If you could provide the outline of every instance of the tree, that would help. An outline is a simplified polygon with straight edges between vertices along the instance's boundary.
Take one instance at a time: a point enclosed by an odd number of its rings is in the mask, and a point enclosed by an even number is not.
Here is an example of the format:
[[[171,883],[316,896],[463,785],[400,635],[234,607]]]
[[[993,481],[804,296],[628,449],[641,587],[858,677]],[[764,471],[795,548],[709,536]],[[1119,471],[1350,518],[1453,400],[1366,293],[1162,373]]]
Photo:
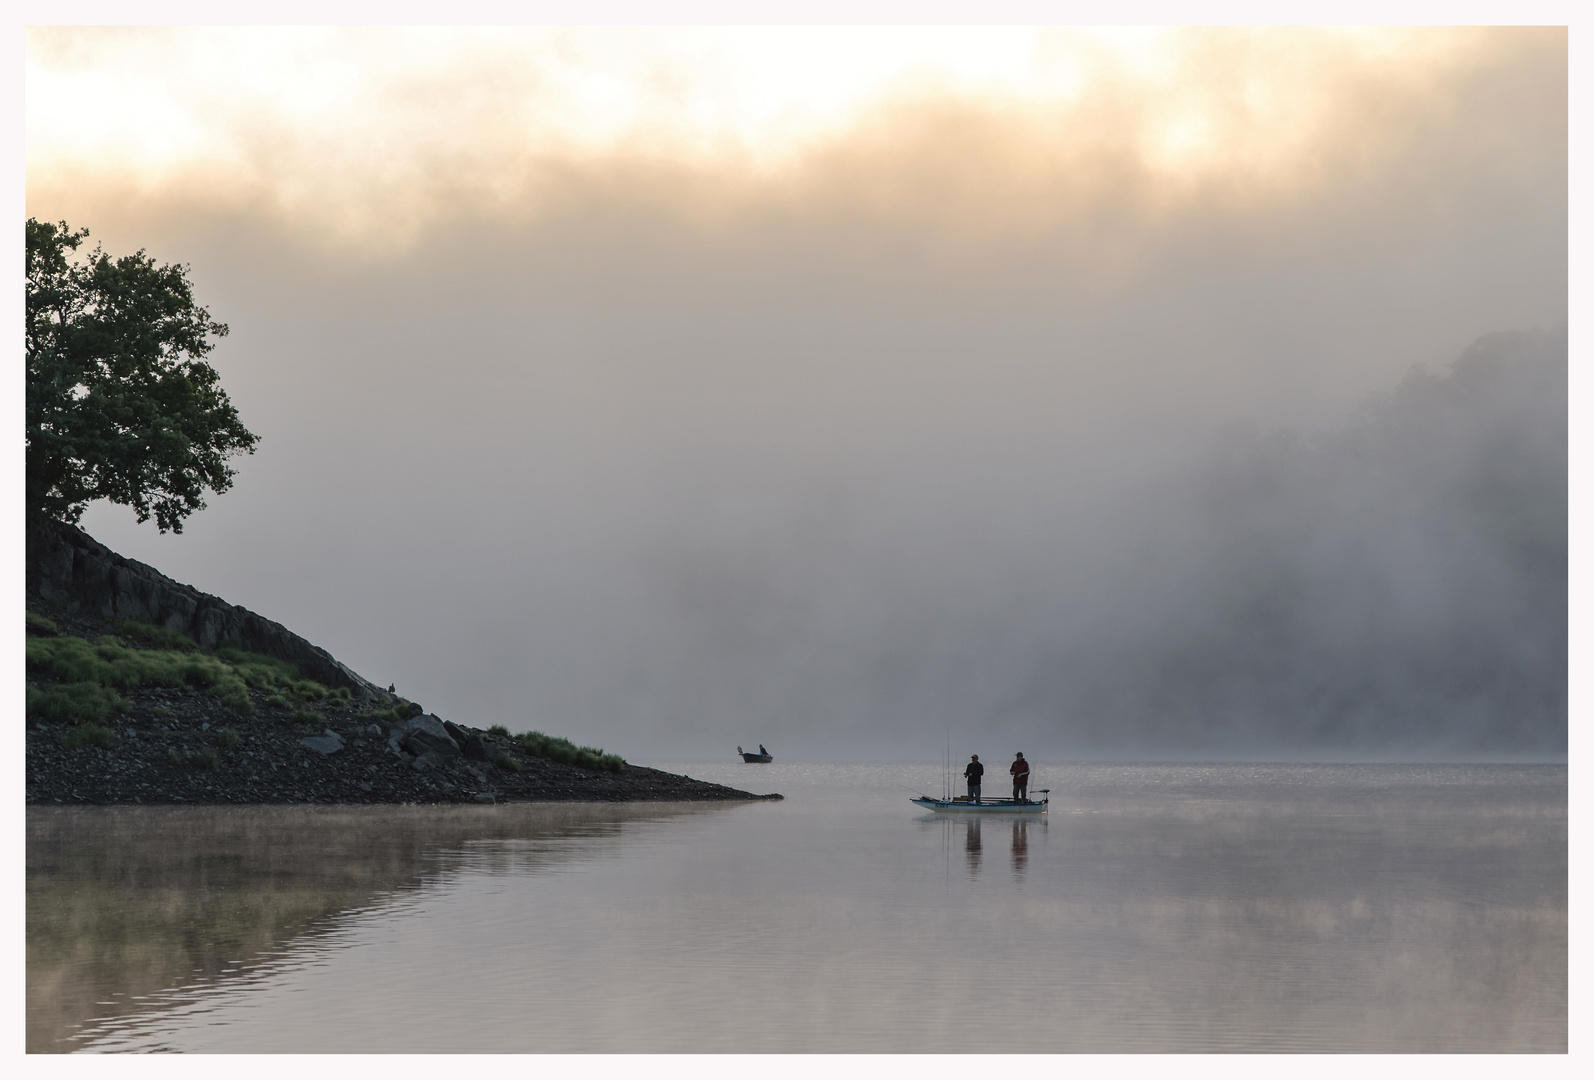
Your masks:
[[[203,491],[227,491],[235,473],[226,460],[241,452],[252,454],[259,438],[243,426],[215,371],[204,359],[228,329],[195,303],[185,265],[158,265],[142,251],[113,260],[97,246],[84,262],[72,257],[89,232],[28,218],[26,224],[26,476],[28,511],[76,523],[89,502],[102,498],[134,508],[140,523],[153,516],[160,531],[182,532],[183,519],[204,506]]]

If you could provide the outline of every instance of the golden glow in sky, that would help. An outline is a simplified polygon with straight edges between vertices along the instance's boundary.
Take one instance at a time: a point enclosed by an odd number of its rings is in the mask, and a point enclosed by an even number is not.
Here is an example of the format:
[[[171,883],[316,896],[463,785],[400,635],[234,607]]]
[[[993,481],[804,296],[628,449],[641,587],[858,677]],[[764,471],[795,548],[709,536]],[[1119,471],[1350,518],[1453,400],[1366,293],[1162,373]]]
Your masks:
[[[126,190],[199,189],[210,198],[265,199],[288,214],[341,215],[348,225],[373,206],[418,214],[441,188],[504,205],[533,205],[537,180],[551,168],[619,160],[693,170],[746,185],[790,173],[841,147],[871,153],[901,119],[936,110],[974,112],[1022,143],[1029,168],[1077,173],[1111,159],[1175,187],[1220,177],[1267,185],[1322,157],[1322,143],[1356,138],[1346,112],[1364,95],[1405,97],[1485,46],[1476,31],[927,28],[614,30],[606,29],[66,29],[30,30],[27,49],[27,163],[30,194],[111,183]]]

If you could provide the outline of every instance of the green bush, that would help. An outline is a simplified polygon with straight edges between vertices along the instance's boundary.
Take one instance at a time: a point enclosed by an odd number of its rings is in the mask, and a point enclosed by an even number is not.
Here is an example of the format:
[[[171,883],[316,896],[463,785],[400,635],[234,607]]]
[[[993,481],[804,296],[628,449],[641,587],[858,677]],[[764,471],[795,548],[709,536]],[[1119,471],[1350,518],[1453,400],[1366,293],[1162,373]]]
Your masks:
[[[318,724],[324,723],[325,715],[313,709],[297,708],[290,719],[295,723]]]
[[[516,773],[521,772],[521,766],[518,760],[506,754],[501,754],[494,760],[494,764],[500,769],[507,772]]]
[[[199,769],[206,771],[214,771],[219,763],[219,754],[215,748],[207,746],[202,748],[190,758],[190,764]]]
[[[62,684],[26,687],[25,715],[41,717],[57,722],[82,723],[98,723],[108,718],[112,713],[126,708],[128,703],[113,690],[94,682],[81,681]]]
[[[287,697],[279,693],[275,693],[267,697],[266,704],[273,707],[285,709],[289,708],[293,705]]]
[[[510,733],[506,727],[500,724],[493,724],[487,730],[487,734],[506,738],[510,738]]]
[[[59,635],[59,630],[54,621],[44,616],[31,612],[26,612],[26,631],[28,635],[48,636],[52,637]]]
[[[184,756],[176,747],[168,748],[167,757],[169,762],[173,764],[181,764],[184,760]]]
[[[108,750],[115,746],[119,736],[112,728],[96,723],[90,722],[74,726],[62,735],[62,743],[67,750],[75,750],[90,746],[94,746]]]
[[[227,749],[232,749],[236,747],[240,741],[240,736],[237,730],[231,727],[225,727],[220,730],[218,734],[219,742],[222,748]]]
[[[514,737],[516,742],[527,754],[587,769],[620,772],[626,763],[620,756],[606,753],[601,749],[577,746],[568,740],[560,737],[552,737],[535,731],[522,733]]]

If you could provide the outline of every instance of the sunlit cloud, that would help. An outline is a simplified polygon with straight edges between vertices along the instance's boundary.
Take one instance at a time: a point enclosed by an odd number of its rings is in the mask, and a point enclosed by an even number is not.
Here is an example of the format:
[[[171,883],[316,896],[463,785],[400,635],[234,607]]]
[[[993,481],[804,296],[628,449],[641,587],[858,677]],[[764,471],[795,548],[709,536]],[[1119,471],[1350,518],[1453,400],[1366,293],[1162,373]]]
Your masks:
[[[849,188],[912,209],[915,163],[900,160],[903,131],[915,155],[968,169],[992,153],[1024,196],[1007,210],[1046,213],[1046,202],[1094,183],[1119,185],[1125,169],[1169,199],[1217,184],[1269,190],[1284,189],[1334,155],[1375,153],[1385,140],[1356,110],[1372,93],[1387,113],[1493,48],[1496,37],[1465,30],[1221,30],[968,28],[584,30],[214,28],[210,29],[34,29],[27,38],[27,165],[30,194],[95,190],[265,205],[305,227],[406,238],[461,202],[516,214],[538,214],[569,171],[675,176],[719,206],[835,185],[824,171],[850,162]],[[932,122],[943,114],[962,118],[951,129]]]

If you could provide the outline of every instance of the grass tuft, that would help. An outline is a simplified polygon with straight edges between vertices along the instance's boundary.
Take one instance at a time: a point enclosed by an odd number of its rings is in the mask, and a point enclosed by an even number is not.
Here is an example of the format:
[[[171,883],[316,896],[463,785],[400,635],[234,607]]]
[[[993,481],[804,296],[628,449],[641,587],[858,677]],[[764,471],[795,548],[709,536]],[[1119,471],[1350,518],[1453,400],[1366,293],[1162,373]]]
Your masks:
[[[513,773],[519,773],[521,770],[521,765],[519,761],[507,754],[502,754],[495,758],[494,763],[500,770]]]
[[[229,727],[224,727],[218,732],[219,743],[223,749],[233,749],[240,743],[240,737],[239,733],[235,728]]]
[[[190,764],[204,771],[214,771],[219,763],[219,752],[213,747],[205,746],[190,757]]]
[[[566,739],[532,731],[513,736],[515,741],[527,754],[582,768],[619,773],[627,763],[619,755],[607,754],[601,749],[578,746]]]
[[[112,713],[126,709],[129,703],[113,690],[92,681],[77,681],[61,684],[39,686],[29,685],[26,690],[25,715],[40,717],[54,721],[78,724],[104,722]]]
[[[493,724],[486,731],[487,734],[506,738],[510,738],[510,733],[506,727],[500,724]]]
[[[103,635],[93,642],[59,634],[52,621],[28,612],[27,663],[30,670],[50,676],[70,689],[42,687],[28,690],[27,714],[80,721],[105,719],[121,699],[111,692],[142,686],[192,687],[207,690],[225,705],[243,714],[254,711],[249,688],[265,690],[269,704],[289,708],[294,702],[349,701],[352,695],[346,687],[333,691],[318,682],[301,677],[296,664],[227,646],[208,653],[187,636],[148,624],[122,620],[117,624],[120,636]],[[102,693],[93,693],[83,687],[98,687]]]
[[[115,746],[118,740],[118,734],[109,727],[92,722],[75,725],[62,735],[62,745],[69,750],[75,750],[93,746],[108,750]]]
[[[184,634],[151,624],[129,620],[117,620],[116,627],[122,637],[129,641],[145,647],[178,652],[198,652],[201,648],[196,641]]]

